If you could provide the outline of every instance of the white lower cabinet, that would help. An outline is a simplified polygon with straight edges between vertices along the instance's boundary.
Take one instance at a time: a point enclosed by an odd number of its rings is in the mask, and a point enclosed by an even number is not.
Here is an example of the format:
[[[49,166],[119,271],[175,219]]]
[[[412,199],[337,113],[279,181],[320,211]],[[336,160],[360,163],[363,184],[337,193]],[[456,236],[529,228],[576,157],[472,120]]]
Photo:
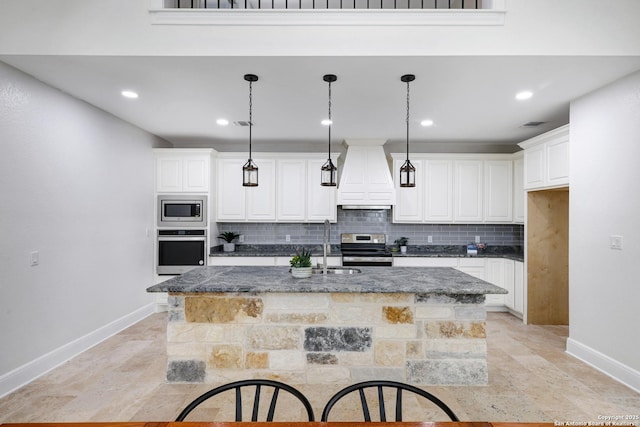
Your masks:
[[[209,258],[208,266],[289,266],[290,256],[215,256]],[[328,266],[341,266],[341,256],[327,256],[327,262]],[[314,256],[311,259],[313,267],[323,263],[323,256]]]
[[[524,294],[524,263],[519,261],[514,261],[514,305],[513,310],[521,315],[524,313],[524,303],[525,299]]]

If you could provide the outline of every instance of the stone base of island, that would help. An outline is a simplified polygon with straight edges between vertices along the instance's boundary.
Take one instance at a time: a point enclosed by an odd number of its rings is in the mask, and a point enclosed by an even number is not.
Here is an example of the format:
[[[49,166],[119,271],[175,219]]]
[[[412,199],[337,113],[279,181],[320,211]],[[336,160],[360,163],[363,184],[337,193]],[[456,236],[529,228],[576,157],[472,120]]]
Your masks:
[[[251,378],[271,378],[294,384],[349,383],[377,379],[389,379],[419,385],[487,385],[486,340],[484,294],[505,293],[503,289],[451,268],[425,268],[361,267],[362,273],[350,275],[314,275],[307,279],[294,279],[285,267],[201,267],[149,288],[149,292],[170,292],[167,337],[167,381],[219,383]]]

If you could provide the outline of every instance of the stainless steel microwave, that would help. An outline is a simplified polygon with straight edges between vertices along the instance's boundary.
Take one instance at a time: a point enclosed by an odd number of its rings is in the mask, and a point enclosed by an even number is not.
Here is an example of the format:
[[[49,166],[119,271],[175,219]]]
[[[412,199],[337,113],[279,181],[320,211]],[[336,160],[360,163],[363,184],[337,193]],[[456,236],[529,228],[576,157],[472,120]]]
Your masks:
[[[193,227],[206,228],[208,224],[207,207],[208,200],[206,195],[158,195],[158,227]]]

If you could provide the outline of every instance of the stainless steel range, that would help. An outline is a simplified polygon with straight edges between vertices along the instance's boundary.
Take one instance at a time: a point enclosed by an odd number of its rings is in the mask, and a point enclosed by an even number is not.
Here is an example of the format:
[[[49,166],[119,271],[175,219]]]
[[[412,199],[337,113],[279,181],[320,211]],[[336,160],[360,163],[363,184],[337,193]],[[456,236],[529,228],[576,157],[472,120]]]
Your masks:
[[[365,234],[343,233],[341,237],[342,266],[392,266],[392,254],[387,250],[386,243],[386,236],[383,234]]]

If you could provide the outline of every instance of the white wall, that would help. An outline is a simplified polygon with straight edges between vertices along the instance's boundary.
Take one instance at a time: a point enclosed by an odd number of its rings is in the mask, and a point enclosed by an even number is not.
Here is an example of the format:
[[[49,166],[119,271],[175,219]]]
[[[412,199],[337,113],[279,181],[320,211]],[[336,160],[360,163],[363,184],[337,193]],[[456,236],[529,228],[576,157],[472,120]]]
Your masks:
[[[570,336],[568,351],[640,390],[640,321],[638,315],[640,299],[640,282],[637,263],[640,250],[640,71],[581,98],[571,104],[570,121],[571,125],[570,256]],[[609,249],[610,235],[620,235],[624,238],[622,251]]]
[[[0,62],[0,348],[0,396],[94,342],[147,315],[152,310],[151,299],[144,289],[153,283],[153,177],[152,146],[164,145],[163,141],[98,109],[58,91],[5,64]],[[30,267],[31,251],[39,251],[40,266]]]
[[[153,25],[149,14],[150,0],[2,0],[2,12],[0,16],[0,54],[161,55],[285,55],[390,56],[413,55],[640,55],[640,26],[636,24],[640,11],[640,2],[636,0],[506,0],[505,26],[415,26],[411,25],[393,26],[287,26],[171,25]]]

